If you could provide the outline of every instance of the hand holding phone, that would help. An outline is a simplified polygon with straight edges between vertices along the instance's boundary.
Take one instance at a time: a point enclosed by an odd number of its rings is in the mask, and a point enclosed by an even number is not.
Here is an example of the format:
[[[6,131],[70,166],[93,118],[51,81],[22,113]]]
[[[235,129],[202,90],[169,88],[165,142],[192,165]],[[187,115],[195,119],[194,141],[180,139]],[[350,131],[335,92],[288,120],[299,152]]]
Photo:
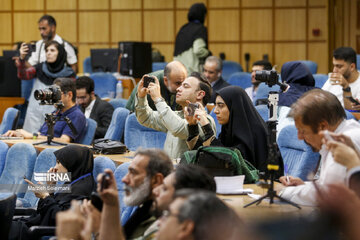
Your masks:
[[[108,188],[109,184],[110,176],[108,173],[104,173],[102,177],[100,189],[101,193],[104,189]]]
[[[355,99],[351,96],[346,96],[347,99],[353,103],[355,103],[355,105],[360,105],[360,103]]]
[[[189,116],[194,116],[195,112],[195,110],[199,108],[199,107],[198,103],[189,103],[187,107],[188,115]]]
[[[148,88],[148,87],[150,83],[151,82],[155,83],[155,78],[151,76],[144,76],[144,80],[143,78],[144,81],[143,86],[144,88]]]

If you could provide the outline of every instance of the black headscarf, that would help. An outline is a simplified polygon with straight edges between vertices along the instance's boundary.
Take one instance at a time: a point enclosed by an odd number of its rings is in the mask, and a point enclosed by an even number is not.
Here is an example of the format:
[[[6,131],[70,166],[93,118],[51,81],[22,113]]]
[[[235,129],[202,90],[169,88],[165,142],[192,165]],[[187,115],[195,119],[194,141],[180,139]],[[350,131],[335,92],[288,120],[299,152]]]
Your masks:
[[[267,128],[265,123],[254,107],[252,102],[245,91],[241,88],[236,86],[229,86],[217,91],[217,95],[221,96],[228,108],[230,113],[228,123],[222,126],[219,138],[222,144],[227,147],[236,147],[241,151],[243,158],[247,160],[255,166],[259,171],[264,171],[266,167],[268,147],[267,144]]]
[[[293,61],[289,62],[286,62],[282,67],[281,71],[281,75],[282,81],[287,83],[291,87],[285,93],[281,92],[279,94],[279,99],[278,106],[287,106],[289,107],[299,98],[306,92],[314,88],[315,88],[315,81],[310,71],[306,65],[298,61]]]
[[[46,63],[48,70],[52,73],[56,73],[63,69],[67,59],[67,54],[65,50],[63,45],[58,43],[57,41],[51,41],[45,44],[45,50],[50,46],[55,46],[58,51],[58,55],[56,61],[52,63],[50,63],[46,61]]]
[[[207,33],[207,28],[203,25],[207,11],[206,6],[202,3],[195,3],[190,7],[188,14],[188,18],[189,22],[183,26],[178,33],[176,38],[174,56],[176,56],[191,48],[193,43],[196,39],[201,38],[206,42],[206,48],[208,44]]]

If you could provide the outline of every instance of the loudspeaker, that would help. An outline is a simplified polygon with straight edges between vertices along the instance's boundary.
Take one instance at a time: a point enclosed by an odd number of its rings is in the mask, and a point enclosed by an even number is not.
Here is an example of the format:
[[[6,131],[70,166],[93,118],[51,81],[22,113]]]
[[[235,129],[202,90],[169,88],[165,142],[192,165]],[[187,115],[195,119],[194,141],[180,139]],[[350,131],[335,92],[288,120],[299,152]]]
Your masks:
[[[21,82],[17,77],[17,68],[16,68],[14,60],[13,61],[11,57],[6,57],[2,56],[4,57],[0,57],[0,96],[3,97],[21,97]]]
[[[145,74],[152,72],[152,52],[151,43],[147,42],[119,42],[119,48],[121,56],[120,65],[120,74],[125,75],[132,76],[136,78],[141,78]]]

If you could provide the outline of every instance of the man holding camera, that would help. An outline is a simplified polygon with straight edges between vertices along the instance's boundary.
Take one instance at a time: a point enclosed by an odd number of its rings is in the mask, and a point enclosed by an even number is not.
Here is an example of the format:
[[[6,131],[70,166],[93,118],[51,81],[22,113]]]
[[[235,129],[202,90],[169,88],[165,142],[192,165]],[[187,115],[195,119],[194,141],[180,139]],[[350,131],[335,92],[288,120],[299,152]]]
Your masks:
[[[186,142],[189,134],[187,126],[187,122],[184,118],[184,109],[189,103],[197,103],[206,106],[211,96],[211,86],[207,79],[201,74],[197,72],[194,72],[183,81],[181,86],[176,89],[176,103],[180,105],[183,110],[179,111],[173,111],[166,103],[161,94],[159,82],[157,78],[155,78],[155,82],[150,82],[148,88],[144,87],[144,76],[139,84],[135,104],[136,111],[135,111],[138,122],[147,127],[152,128],[158,131],[166,132],[167,134],[164,146],[164,150],[168,153],[171,158],[179,158],[183,152],[190,150],[189,149]],[[150,95],[155,104],[157,111],[153,111],[149,106],[146,96]],[[216,132],[215,123],[211,116],[207,115],[212,127],[213,131]],[[199,124],[199,128],[200,136],[203,138],[204,134]]]
[[[72,79],[68,78],[59,78],[54,81],[54,84],[60,86],[61,96],[61,100],[55,102],[57,109],[56,111],[52,113],[54,117],[58,119],[53,127],[54,131],[54,140],[68,143],[73,142],[79,143],[80,138],[83,134],[85,130],[86,122],[85,116],[77,106],[75,100],[76,102],[76,90],[75,83]],[[24,137],[26,139],[47,139],[48,131],[48,126],[46,121],[40,129],[41,130],[37,133],[32,134],[23,129],[11,130],[5,133],[4,136]],[[58,93],[55,93],[57,87],[54,87],[53,90],[45,89],[50,92],[51,90],[50,97],[46,96],[47,100],[45,102],[51,103],[52,101]],[[64,122],[65,116],[69,119],[71,123]],[[76,132],[73,131],[74,128]]]

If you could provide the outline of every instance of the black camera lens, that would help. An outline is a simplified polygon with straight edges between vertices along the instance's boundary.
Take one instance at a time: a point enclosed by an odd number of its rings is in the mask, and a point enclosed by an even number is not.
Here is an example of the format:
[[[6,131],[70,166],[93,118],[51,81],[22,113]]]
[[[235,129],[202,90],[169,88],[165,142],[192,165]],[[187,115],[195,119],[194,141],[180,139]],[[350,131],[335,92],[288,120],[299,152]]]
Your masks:
[[[59,86],[54,85],[50,87],[51,88],[36,90],[34,92],[34,97],[36,100],[40,100],[42,103],[43,104],[53,104],[58,103],[61,99],[61,91],[59,87]]]

